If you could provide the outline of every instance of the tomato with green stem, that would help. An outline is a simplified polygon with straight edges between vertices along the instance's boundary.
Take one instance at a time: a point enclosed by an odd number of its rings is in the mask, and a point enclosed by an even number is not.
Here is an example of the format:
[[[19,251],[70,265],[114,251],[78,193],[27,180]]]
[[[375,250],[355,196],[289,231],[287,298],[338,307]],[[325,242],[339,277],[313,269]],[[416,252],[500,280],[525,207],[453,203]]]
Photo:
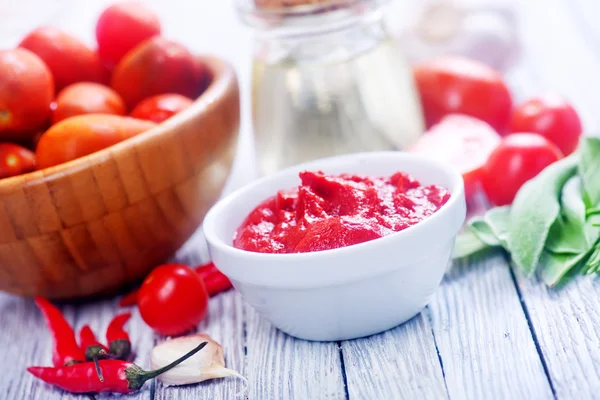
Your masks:
[[[554,144],[542,136],[534,133],[515,133],[504,138],[500,144],[492,153],[483,169],[482,184],[489,201],[493,204],[499,206],[510,204],[523,184],[536,176],[545,168],[563,157],[559,148]]]

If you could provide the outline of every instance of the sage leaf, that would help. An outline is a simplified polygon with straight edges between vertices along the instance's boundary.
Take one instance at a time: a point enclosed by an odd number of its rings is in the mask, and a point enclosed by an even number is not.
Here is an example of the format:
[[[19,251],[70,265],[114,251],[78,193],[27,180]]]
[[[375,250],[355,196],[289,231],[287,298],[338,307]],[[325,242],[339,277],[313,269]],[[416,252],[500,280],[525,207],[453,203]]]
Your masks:
[[[467,257],[484,251],[491,248],[489,245],[480,240],[478,236],[469,228],[467,228],[457,236],[454,247],[452,257],[454,259],[459,259]]]
[[[559,195],[567,180],[575,174],[577,167],[577,155],[572,155],[553,164],[545,169],[533,179],[524,184],[517,194],[513,202],[510,213],[509,229],[507,236],[508,249],[511,254],[514,264],[529,278],[534,272],[540,260],[550,229],[560,213]],[[553,277],[558,274],[544,274]]]
[[[580,158],[578,169],[583,182],[586,198],[589,203],[589,208],[600,206],[600,138],[588,137],[582,140],[579,150]]]
[[[484,243],[489,246],[495,247],[496,246],[500,246],[501,244],[500,240],[496,236],[489,224],[485,221],[483,217],[475,217],[470,220],[468,224],[468,228]]]
[[[562,208],[559,216],[550,229],[545,246],[548,251],[557,254],[578,254],[582,252],[587,251],[595,240],[588,240],[586,233],[587,229],[586,224],[586,207],[582,197],[583,196],[582,181],[578,176],[574,176],[567,181],[562,190],[561,197]]]
[[[557,285],[570,271],[589,255],[589,251],[584,252],[577,254],[555,254],[544,250],[541,255],[540,263],[541,267],[540,276],[547,286],[553,287]]]
[[[500,245],[506,249],[508,248],[508,237],[510,218],[511,212],[509,206],[503,206],[501,207],[496,207],[489,210],[485,215],[484,220],[488,225],[498,241],[499,241]]]

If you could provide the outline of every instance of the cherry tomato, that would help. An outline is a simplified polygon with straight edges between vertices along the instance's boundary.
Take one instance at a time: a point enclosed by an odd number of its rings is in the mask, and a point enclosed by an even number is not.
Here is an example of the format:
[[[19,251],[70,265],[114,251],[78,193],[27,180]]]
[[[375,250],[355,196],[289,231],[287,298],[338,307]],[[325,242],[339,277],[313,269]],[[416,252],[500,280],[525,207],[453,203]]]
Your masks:
[[[164,335],[176,335],[184,333],[194,328],[206,316],[208,307],[208,295],[203,280],[197,272],[185,265],[175,264],[167,264],[158,267],[152,271],[142,284],[138,293],[138,307],[143,320],[154,330]]]
[[[153,121],[154,122],[159,123],[167,119],[193,104],[193,100],[184,96],[176,94],[164,94],[151,97],[141,101],[134,109],[129,116],[136,118]]]
[[[480,184],[482,170],[489,156],[500,142],[501,138],[487,123],[468,116],[455,114],[444,117],[439,123],[435,125],[416,142],[408,151],[428,156],[456,167],[463,177],[466,197],[470,197],[475,194]]]
[[[34,153],[27,149],[18,145],[10,143],[0,143],[0,179],[21,174],[35,170],[36,166],[36,161]]]
[[[68,86],[60,92],[56,100],[56,106],[52,114],[52,123],[54,124],[62,120],[76,115],[98,113],[107,114],[122,115],[126,115],[126,107],[124,102],[116,92],[107,86],[95,83],[82,82]]]
[[[205,61],[200,57],[195,57],[194,61],[195,65],[195,84],[197,89],[192,98],[196,98],[200,95],[209,87],[213,77],[211,72]]]
[[[24,49],[0,51],[0,139],[26,139],[30,137],[48,120],[50,113],[50,107],[54,94],[54,85],[51,72],[41,59],[33,53]]]
[[[147,40],[130,52],[122,59],[113,72],[111,85],[123,98],[128,106],[132,108],[142,100],[151,96],[166,93],[177,93],[191,98],[197,90],[197,76],[195,60],[191,53],[183,46],[174,42],[158,36]]]
[[[133,118],[106,114],[90,114],[86,115],[80,115],[68,118],[54,125],[41,136],[36,149],[36,155],[39,168],[45,168],[70,161],[98,151],[113,145],[155,127],[154,123]]]
[[[28,49],[40,57],[50,69],[53,75],[57,92],[75,82],[87,81],[104,83],[106,78],[105,72],[97,54],[77,38],[54,27],[42,27],[36,29],[27,35],[20,43],[19,47]]]
[[[122,2],[110,6],[104,10],[97,21],[96,30],[96,37],[98,44],[98,51],[103,62],[111,68],[118,64],[118,63],[125,54],[150,37],[160,34],[161,30],[159,18],[154,12],[138,2]]]
[[[414,75],[420,96],[427,128],[441,120],[445,115],[453,113],[464,114],[483,120],[492,126],[498,133],[503,134],[507,133],[511,113],[512,101],[510,93],[500,74],[485,64],[476,61],[458,57],[442,57],[417,65],[414,69]]]
[[[540,135],[532,133],[515,133],[505,137],[497,148],[491,154],[483,170],[482,184],[486,194],[491,203],[498,206],[510,204],[523,184],[534,177],[548,166],[562,158],[562,154],[557,146]]]
[[[571,154],[578,146],[580,137],[582,133],[582,125],[579,117],[576,111],[567,101],[557,94],[546,94],[541,96],[532,98],[521,104],[513,111],[510,128],[512,132],[531,132],[540,134],[558,146],[561,151],[565,156]]]

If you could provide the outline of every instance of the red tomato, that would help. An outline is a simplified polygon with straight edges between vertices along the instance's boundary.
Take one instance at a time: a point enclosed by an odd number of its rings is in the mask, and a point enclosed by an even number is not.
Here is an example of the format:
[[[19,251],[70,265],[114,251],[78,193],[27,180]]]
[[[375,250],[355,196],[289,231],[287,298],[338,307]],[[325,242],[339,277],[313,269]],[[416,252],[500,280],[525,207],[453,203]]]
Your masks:
[[[558,146],[565,156],[570,154],[577,148],[582,131],[582,125],[579,117],[575,109],[560,96],[556,94],[548,94],[532,98],[521,104],[513,111],[510,128],[512,132],[531,132],[540,134]]]
[[[487,123],[464,115],[450,115],[445,117],[420,138],[408,151],[428,156],[454,166],[463,176],[465,187],[465,193],[467,197],[472,196],[478,189],[483,168],[489,156],[500,142],[501,138]]]
[[[133,118],[106,114],[89,114],[87,115],[79,115],[68,118],[50,127],[40,138],[36,148],[36,155],[39,168],[45,168],[67,162],[101,150],[155,127],[154,123]]]
[[[154,122],[159,123],[167,119],[193,104],[193,100],[184,96],[176,94],[164,94],[148,98],[140,102],[131,113],[130,116],[135,118],[153,121]]]
[[[164,335],[176,335],[184,333],[194,328],[206,316],[208,307],[208,295],[203,281],[200,275],[186,265],[174,264],[167,264],[155,268],[144,281],[139,290],[138,297],[138,307],[143,320],[154,330]]]
[[[98,51],[103,62],[111,68],[115,66],[125,54],[150,37],[160,34],[161,30],[159,18],[154,12],[138,2],[122,2],[110,6],[104,10],[97,21],[96,30],[96,37],[98,44]]]
[[[420,96],[427,128],[441,120],[445,115],[453,113],[464,114],[483,120],[492,126],[498,133],[503,134],[507,133],[511,113],[512,101],[510,93],[500,74],[485,64],[464,58],[454,57],[443,57],[415,66],[414,75]]]
[[[73,83],[82,81],[99,82],[105,82],[106,76],[97,54],[78,39],[56,28],[50,27],[42,27],[36,29],[27,35],[18,46],[27,49],[38,55],[47,65],[53,74],[57,91]]]
[[[52,123],[54,124],[62,120],[76,115],[98,113],[120,115],[125,115],[126,111],[125,103],[117,93],[109,87],[95,83],[82,82],[68,86],[60,92],[56,100],[56,106],[52,113]]]
[[[54,96],[54,84],[51,72],[43,61],[36,54],[24,49],[0,51],[0,139],[26,139],[31,137],[35,131],[44,125],[48,119],[51,111],[50,106]]]
[[[486,194],[491,203],[498,206],[510,204],[518,191],[524,183],[533,178],[545,168],[563,157],[558,147],[540,135],[532,133],[517,133],[506,136],[497,148],[491,154],[483,170],[482,183]]]
[[[27,149],[18,145],[10,143],[0,143],[0,179],[21,174],[35,170],[36,166],[36,161],[34,153]]]
[[[128,106],[132,108],[142,100],[151,96],[166,93],[175,93],[191,97],[197,92],[197,75],[195,59],[189,51],[182,45],[159,36],[156,36],[144,42],[126,55],[119,63],[113,72],[111,85],[123,98]]]
[[[200,57],[195,57],[194,61],[195,65],[195,84],[197,89],[192,98],[196,98],[200,95],[209,87],[213,77],[211,72],[205,61]]]

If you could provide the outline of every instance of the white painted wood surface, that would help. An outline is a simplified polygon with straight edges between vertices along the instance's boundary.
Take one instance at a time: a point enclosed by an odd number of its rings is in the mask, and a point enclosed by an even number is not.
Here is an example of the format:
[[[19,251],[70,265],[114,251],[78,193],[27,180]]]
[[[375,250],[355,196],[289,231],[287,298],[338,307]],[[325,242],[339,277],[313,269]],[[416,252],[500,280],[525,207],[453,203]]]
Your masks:
[[[312,343],[291,338],[273,328],[233,292],[222,294],[210,301],[210,316],[197,327],[223,344],[227,365],[248,377],[248,383],[231,378],[180,388],[165,388],[158,382],[147,383],[142,390],[127,399],[374,399],[575,399],[600,398],[600,286],[595,279],[581,279],[561,290],[547,290],[541,283],[513,276],[502,254],[455,266],[426,310],[409,322],[380,335],[339,343]],[[570,98],[581,113],[588,131],[600,128],[600,28],[596,22],[600,8],[596,0],[530,0],[517,2],[522,53],[519,64],[506,76],[520,99],[546,90],[557,90]],[[24,371],[28,365],[50,365],[51,342],[42,319],[32,301],[0,294],[0,399],[78,399],[83,397],[66,394],[34,379]],[[158,10],[164,22],[166,35],[181,41],[195,51],[212,53],[231,60],[238,70],[244,92],[248,92],[250,42],[236,20],[231,2],[148,0],[149,4]],[[0,47],[13,46],[22,34],[39,24],[55,24],[93,43],[93,18],[109,0],[21,0],[17,2],[0,0]],[[87,322],[101,334],[117,309],[116,298],[62,306],[67,318],[78,328]],[[236,169],[228,189],[236,187],[253,177],[247,96],[244,100],[243,129]],[[136,363],[148,368],[150,348],[163,338],[152,333],[136,312],[128,327],[137,352]],[[177,253],[176,259],[194,265],[203,261],[204,245],[198,234]]]

